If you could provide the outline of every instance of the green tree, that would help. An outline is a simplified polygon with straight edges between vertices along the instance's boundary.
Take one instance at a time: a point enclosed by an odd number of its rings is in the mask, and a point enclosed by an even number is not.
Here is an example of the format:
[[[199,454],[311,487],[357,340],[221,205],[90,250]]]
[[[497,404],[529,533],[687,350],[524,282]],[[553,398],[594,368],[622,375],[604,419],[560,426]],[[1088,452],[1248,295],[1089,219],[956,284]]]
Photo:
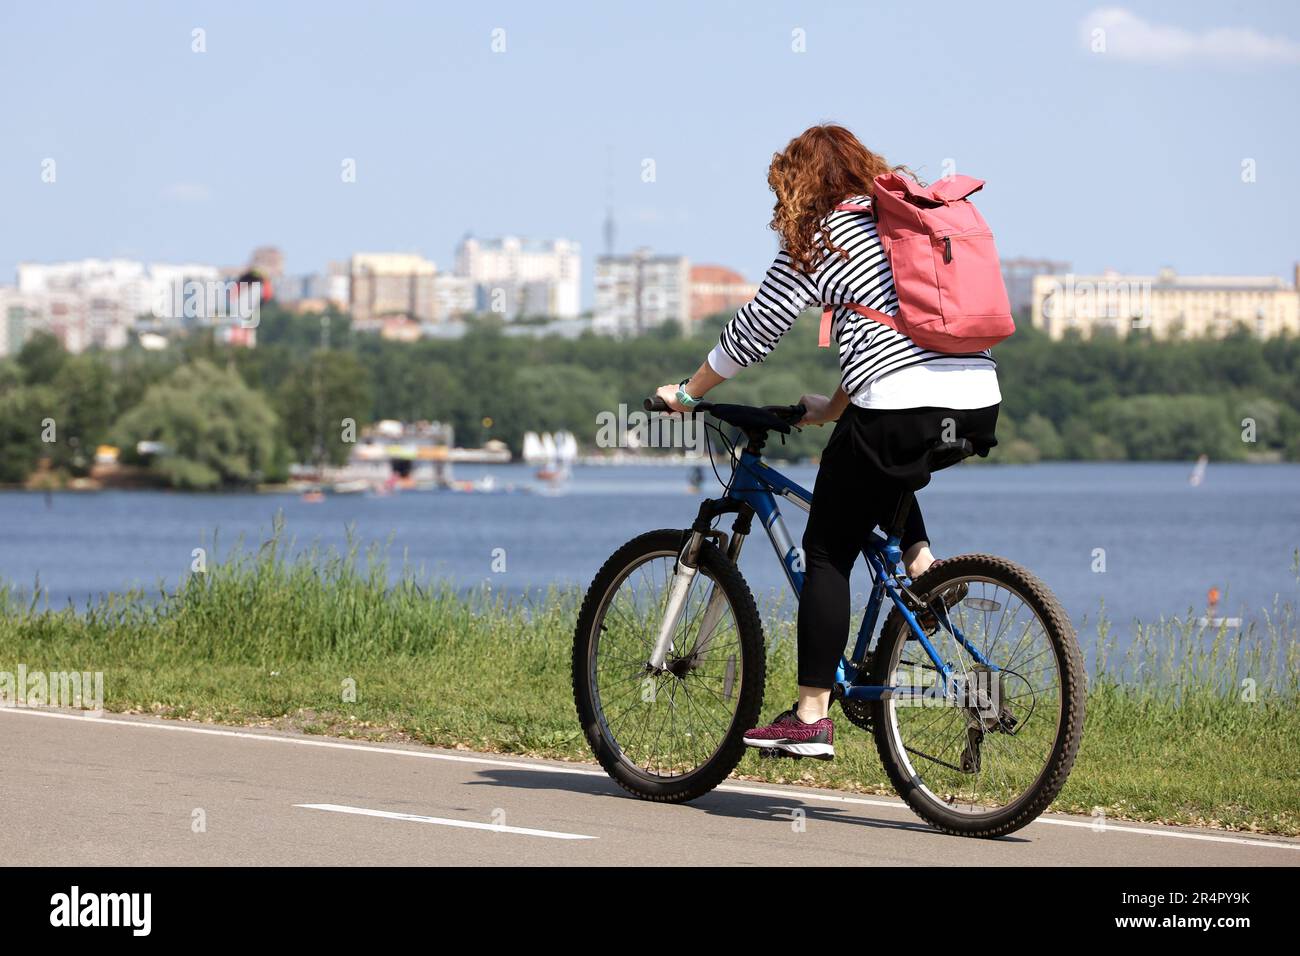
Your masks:
[[[1164,460],[1193,459],[1204,453],[1217,460],[1244,458],[1245,452],[1229,403],[1222,398],[1204,395],[1175,396],[1141,395],[1122,399],[1110,399],[1096,405],[1093,416],[1094,423],[1105,423],[1100,430],[1125,447],[1128,458],[1132,460]]]
[[[48,419],[54,419],[55,437],[59,437],[56,413],[58,396],[50,386],[29,387],[9,388],[0,393],[0,483],[20,483],[25,481],[35,468],[39,459],[49,454],[52,446],[41,439]]]
[[[1028,416],[1020,429],[1020,437],[1036,448],[1039,460],[1052,460],[1064,457],[1065,445],[1051,420],[1042,415],[1035,413]]]
[[[25,382],[30,385],[42,385],[51,383],[67,358],[67,354],[58,339],[52,334],[45,332],[37,332],[28,339],[19,352],[17,358],[18,364],[22,368]]]
[[[126,460],[139,460],[135,448],[140,441],[160,442],[166,451],[151,458],[151,467],[165,482],[179,488],[204,490],[254,484],[274,465],[278,420],[264,396],[249,388],[236,372],[199,361],[181,367],[147,391],[142,401],[119,420],[114,430]]]
[[[9,390],[21,387],[24,380],[23,371],[15,359],[11,358],[0,359],[0,395],[6,394]]]
[[[115,377],[107,359],[102,353],[85,353],[65,359],[52,382],[57,402],[58,441],[51,447],[54,463],[77,474],[86,474],[93,464],[96,446],[106,439],[116,414]]]
[[[322,456],[329,462],[337,465],[346,462],[355,444],[344,440],[345,421],[352,420],[353,442],[360,429],[370,418],[371,401],[368,371],[353,352],[317,350],[304,362],[294,366],[277,391],[277,408],[283,421],[289,447],[298,462],[313,462]]]
[[[597,428],[597,415],[602,411],[616,412],[618,403],[616,389],[596,372],[578,365],[562,364],[547,367],[526,366],[515,371],[509,386],[498,391],[482,406],[494,423],[488,431],[469,423],[474,441],[491,437],[505,441],[514,447],[521,447],[523,433],[528,430],[548,431],[571,430],[580,443],[592,444]]]

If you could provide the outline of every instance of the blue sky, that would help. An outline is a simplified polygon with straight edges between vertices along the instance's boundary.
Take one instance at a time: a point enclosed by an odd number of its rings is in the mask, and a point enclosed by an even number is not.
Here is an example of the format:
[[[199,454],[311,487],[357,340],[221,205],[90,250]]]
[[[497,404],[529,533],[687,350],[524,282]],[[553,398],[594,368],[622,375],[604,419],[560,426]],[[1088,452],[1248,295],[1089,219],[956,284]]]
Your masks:
[[[1288,274],[1300,251],[1300,123],[1300,5],[1292,3],[929,3],[494,3],[73,4],[7,4],[0,14],[0,282],[11,282],[16,262],[117,255],[164,261],[243,262],[254,244],[279,244],[296,273],[357,251],[418,250],[447,268],[462,235],[566,236],[583,242],[588,287],[611,179],[620,251],[643,245],[760,275],[775,249],[765,174],[772,153],[814,121],[843,121],[873,148],[936,179],[946,160],[990,182],[979,201],[1004,254],[1068,259],[1077,269]],[[355,158],[357,182],[341,182],[341,163]],[[1105,53],[1087,47],[1096,26],[1105,30]],[[191,52],[193,29],[206,31],[206,53]],[[56,182],[40,181],[45,159],[55,159]],[[655,182],[642,182],[644,159],[655,160]],[[505,53],[491,50],[496,28],[504,29]],[[1255,182],[1241,181],[1246,160],[1254,160]],[[806,53],[793,52],[796,29],[806,38]]]

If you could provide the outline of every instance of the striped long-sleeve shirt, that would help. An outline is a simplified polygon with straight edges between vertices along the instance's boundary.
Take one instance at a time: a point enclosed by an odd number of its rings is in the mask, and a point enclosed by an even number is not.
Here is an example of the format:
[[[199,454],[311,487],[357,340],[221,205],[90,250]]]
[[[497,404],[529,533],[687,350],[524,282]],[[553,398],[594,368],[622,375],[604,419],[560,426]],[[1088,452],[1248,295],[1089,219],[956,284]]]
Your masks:
[[[995,365],[987,350],[974,356],[949,356],[921,348],[905,335],[847,307],[846,303],[856,303],[892,316],[899,309],[890,266],[870,212],[836,210],[822,222],[833,244],[848,253],[847,260],[833,253],[812,274],[798,270],[785,250],[779,253],[767,273],[753,301],[741,307],[724,328],[718,344],[709,355],[708,362],[717,374],[730,378],[742,368],[763,360],[803,311],[813,306],[834,305],[833,328],[842,376],[842,385],[850,398],[881,376],[924,363],[950,364],[968,367],[975,361]],[[869,205],[870,197],[860,196],[846,200],[854,204]]]

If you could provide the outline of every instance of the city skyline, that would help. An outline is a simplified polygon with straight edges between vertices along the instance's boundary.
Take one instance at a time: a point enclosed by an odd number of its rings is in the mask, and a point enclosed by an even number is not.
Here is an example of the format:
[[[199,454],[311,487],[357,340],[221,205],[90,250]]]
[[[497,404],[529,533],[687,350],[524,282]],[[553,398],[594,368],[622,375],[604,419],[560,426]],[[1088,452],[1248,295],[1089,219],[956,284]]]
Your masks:
[[[573,336],[588,328],[602,333],[637,334],[670,320],[690,329],[698,319],[744,305],[758,288],[733,269],[672,256],[652,256],[643,250],[628,256],[599,256],[596,260],[596,299],[586,311],[580,297],[582,267],[579,244],[563,239],[478,238],[466,236],[457,248],[453,267],[444,270],[419,254],[357,251],[344,260],[331,260],[321,273],[286,274],[283,249],[257,245],[243,265],[183,264],[95,258],[47,263],[20,262],[14,285],[0,283],[0,358],[17,352],[36,332],[50,332],[73,354],[90,347],[123,348],[135,337],[147,348],[164,348],[169,334],[185,334],[193,324],[212,325],[225,342],[250,347],[256,346],[254,302],[273,300],[299,315],[337,307],[347,313],[354,330],[404,341],[464,334],[466,318],[491,313],[534,330]]]
[[[916,71],[879,38],[922,31],[929,18],[903,9],[881,15],[840,4],[798,11],[765,4],[666,7],[648,21],[630,10],[538,11],[510,3],[485,12],[384,6],[357,20],[348,8],[326,5],[309,13],[238,6],[196,13],[159,6],[131,19],[89,5],[70,16],[23,8],[0,13],[0,89],[14,144],[0,159],[0,206],[17,226],[0,235],[0,275],[12,275],[18,262],[125,257],[156,261],[222,262],[256,242],[286,249],[290,274],[313,272],[357,249],[405,249],[447,263],[462,235],[568,236],[583,247],[583,301],[590,304],[607,209],[614,206],[620,254],[643,247],[760,276],[775,249],[765,177],[769,156],[803,127],[827,118],[845,122],[888,157],[933,180],[954,166],[990,180],[980,201],[1005,257],[1036,256],[1071,261],[1082,272],[1289,274],[1296,252],[1297,195],[1284,174],[1300,133],[1283,121],[1300,62],[1300,11],[1255,5],[1228,12],[1205,2],[1170,8],[1142,2],[1115,9],[1075,2],[1043,9],[1024,3],[963,23],[963,43],[934,36],[930,71]],[[803,81],[853,60],[864,47],[877,56],[876,75],[909,77],[903,93],[865,91],[849,81],[809,88]],[[629,38],[615,58],[599,38],[611,30]],[[925,106],[943,122],[917,123],[917,107]],[[1101,53],[1088,48],[1096,29],[1109,40]]]

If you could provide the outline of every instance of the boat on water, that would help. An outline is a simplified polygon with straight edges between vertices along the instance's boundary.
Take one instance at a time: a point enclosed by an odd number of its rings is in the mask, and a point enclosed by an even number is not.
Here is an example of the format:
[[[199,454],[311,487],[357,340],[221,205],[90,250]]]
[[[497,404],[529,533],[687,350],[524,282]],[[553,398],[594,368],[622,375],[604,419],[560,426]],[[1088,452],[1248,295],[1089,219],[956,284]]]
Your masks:
[[[572,465],[578,456],[578,448],[575,436],[571,432],[565,431],[538,434],[530,431],[525,434],[523,445],[523,458],[530,464],[538,465],[535,475],[538,479],[553,484],[565,481],[571,476]]]
[[[539,434],[534,431],[527,431],[523,437],[522,458],[529,464],[538,464],[545,460],[544,449]]]
[[[363,494],[372,490],[372,483],[365,479],[357,479],[353,480],[335,482],[331,489],[332,493],[341,495],[348,494]]]
[[[462,493],[487,494],[510,494],[527,491],[529,489],[519,487],[511,483],[500,483],[491,475],[485,475],[477,479],[471,480],[458,480],[448,483],[447,490]]]
[[[1211,587],[1207,593],[1207,600],[1206,613],[1195,620],[1200,627],[1208,627],[1234,629],[1241,628],[1241,618],[1220,616],[1218,612],[1220,600],[1220,593],[1218,587]]]

